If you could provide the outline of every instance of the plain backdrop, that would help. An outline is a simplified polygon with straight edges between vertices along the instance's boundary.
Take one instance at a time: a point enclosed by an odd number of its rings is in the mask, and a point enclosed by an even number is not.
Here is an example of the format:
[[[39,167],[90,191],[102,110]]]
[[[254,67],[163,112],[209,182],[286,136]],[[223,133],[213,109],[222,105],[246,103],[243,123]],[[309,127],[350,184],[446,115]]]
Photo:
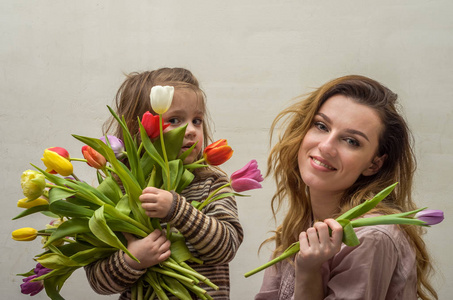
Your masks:
[[[453,108],[453,2],[447,0],[318,1],[261,0],[201,1],[148,1],[88,0],[68,1],[0,0],[0,88],[1,92],[0,137],[2,203],[0,225],[0,293],[3,299],[29,299],[20,293],[21,277],[14,274],[30,271],[34,264],[32,257],[41,251],[40,241],[16,242],[11,239],[11,231],[26,226],[42,229],[50,219],[36,215],[14,221],[10,220],[22,210],[15,205],[22,196],[19,175],[33,164],[42,167],[40,159],[45,148],[56,146],[65,147],[73,157],[81,157],[81,145],[71,134],[100,137],[102,125],[109,115],[106,105],[111,105],[115,94],[126,73],[153,69],[166,66],[189,68],[198,78],[207,96],[210,113],[215,124],[214,139],[226,138],[235,150],[234,157],[222,167],[230,174],[255,158],[264,174],[269,150],[269,127],[276,114],[290,103],[294,97],[309,92],[329,80],[347,74],[362,74],[382,82],[398,94],[415,139],[418,168],[414,189],[417,205],[445,211],[445,222],[428,229],[425,239],[438,269],[433,281],[441,299],[449,299],[453,293],[453,264],[451,258],[452,237],[448,230],[452,226]],[[260,244],[276,226],[271,214],[270,201],[275,186],[271,177],[263,182],[263,189],[250,192],[251,198],[237,198],[240,217],[245,233],[244,241],[231,265],[231,300],[253,299],[260,287],[262,272],[245,280],[243,274],[267,261],[273,246],[269,245],[257,253]],[[117,297],[96,295],[88,286],[83,270],[77,270],[63,288],[62,295],[67,299],[112,299]],[[94,184],[94,171],[83,163],[75,163],[76,175]],[[33,299],[47,299],[43,291]]]

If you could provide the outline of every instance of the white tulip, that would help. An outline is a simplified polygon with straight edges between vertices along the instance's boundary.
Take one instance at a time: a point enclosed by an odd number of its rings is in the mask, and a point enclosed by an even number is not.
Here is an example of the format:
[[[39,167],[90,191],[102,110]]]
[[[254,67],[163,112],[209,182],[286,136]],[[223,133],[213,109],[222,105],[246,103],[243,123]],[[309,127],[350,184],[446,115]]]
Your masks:
[[[150,100],[153,111],[160,115],[166,112],[170,107],[173,99],[174,91],[174,87],[172,86],[161,86],[157,85],[159,86],[153,86],[150,93]]]

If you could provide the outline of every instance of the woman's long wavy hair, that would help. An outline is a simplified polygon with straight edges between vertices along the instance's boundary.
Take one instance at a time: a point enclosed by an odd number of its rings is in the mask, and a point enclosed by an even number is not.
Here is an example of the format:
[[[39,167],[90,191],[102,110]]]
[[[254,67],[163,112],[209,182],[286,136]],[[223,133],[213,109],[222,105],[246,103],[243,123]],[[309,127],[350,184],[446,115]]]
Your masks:
[[[376,81],[366,77],[357,75],[351,75],[338,78],[329,82],[307,95],[300,97],[297,102],[278,114],[271,127],[271,142],[273,134],[277,127],[282,128],[275,145],[271,150],[268,160],[268,175],[273,172],[276,185],[276,191],[272,199],[272,209],[274,217],[286,200],[289,204],[288,211],[282,223],[275,231],[275,235],[264,242],[275,241],[276,245],[274,256],[279,255],[290,245],[298,240],[299,233],[309,228],[312,222],[312,211],[309,195],[308,188],[302,180],[296,158],[302,141],[307,132],[313,126],[313,118],[325,101],[335,95],[342,95],[376,110],[379,115],[384,127],[379,139],[378,156],[388,155],[379,172],[371,176],[360,176],[354,184],[346,190],[341,198],[337,216],[364,201],[371,198],[377,193],[393,183],[398,182],[397,186],[391,194],[378,205],[374,212],[386,214],[412,210],[416,208],[411,195],[413,177],[416,167],[416,163],[412,145],[412,137],[409,129],[403,117],[397,111],[397,95],[387,88]],[[417,288],[418,296],[422,299],[437,298],[437,294],[428,280],[432,267],[424,241],[421,237],[423,230],[420,226],[401,226],[416,252],[417,272],[418,279]]]

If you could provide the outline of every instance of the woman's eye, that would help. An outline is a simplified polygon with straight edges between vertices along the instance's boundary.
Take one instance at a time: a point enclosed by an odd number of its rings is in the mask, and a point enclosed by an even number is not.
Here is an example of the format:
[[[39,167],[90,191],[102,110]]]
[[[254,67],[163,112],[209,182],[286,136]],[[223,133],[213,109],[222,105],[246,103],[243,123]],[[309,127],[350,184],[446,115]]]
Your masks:
[[[326,125],[324,123],[320,122],[315,122],[314,126],[320,130],[323,131],[328,131],[328,129]]]
[[[360,143],[356,140],[352,138],[346,138],[345,141],[350,145],[355,147],[359,147],[360,145]]]

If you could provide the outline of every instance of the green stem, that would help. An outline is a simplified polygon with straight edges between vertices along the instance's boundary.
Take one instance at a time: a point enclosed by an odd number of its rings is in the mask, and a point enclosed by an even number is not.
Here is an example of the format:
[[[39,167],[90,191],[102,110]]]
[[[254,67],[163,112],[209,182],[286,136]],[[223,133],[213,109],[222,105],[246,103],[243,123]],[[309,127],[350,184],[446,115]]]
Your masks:
[[[143,143],[140,143],[139,148],[137,151],[138,158],[139,157],[141,156],[141,152],[144,146],[143,147]]]
[[[218,192],[224,188],[225,188],[231,185],[231,182],[228,183],[220,187],[210,194],[209,195],[206,199],[206,200],[201,203],[197,208],[197,209],[201,211],[205,206],[209,204],[213,201],[212,199]]]
[[[168,159],[166,152],[163,134],[162,117],[162,115],[159,115],[159,123],[160,137],[162,149],[163,154],[166,168],[167,176],[167,189],[169,192],[171,188],[170,177],[170,173]]]
[[[83,182],[73,173],[72,172],[71,176],[74,177],[75,180],[81,182]]]
[[[87,160],[86,159],[78,158],[69,158],[70,161],[76,161],[83,162],[87,162]]]

